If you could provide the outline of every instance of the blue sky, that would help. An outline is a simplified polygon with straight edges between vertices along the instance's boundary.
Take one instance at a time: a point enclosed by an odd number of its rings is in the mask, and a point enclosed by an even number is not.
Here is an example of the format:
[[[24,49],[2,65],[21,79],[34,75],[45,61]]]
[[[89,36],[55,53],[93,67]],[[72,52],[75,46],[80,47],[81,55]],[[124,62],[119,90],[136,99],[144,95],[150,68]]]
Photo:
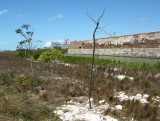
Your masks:
[[[111,34],[116,32],[116,36],[123,35],[140,33],[156,31],[160,31],[160,0],[0,0],[0,50],[15,50],[17,46],[19,41],[23,40],[23,37],[14,33],[16,29],[21,27],[24,24],[30,24],[33,30],[35,28],[35,33],[33,38],[36,40],[43,40],[39,46],[39,47],[43,47],[47,41],[61,41],[66,38],[71,41],[78,40],[85,40],[92,39],[92,35],[95,25],[91,20],[87,17],[86,12],[87,11],[92,14],[93,18],[97,19],[102,12],[105,7],[107,8],[103,17],[101,20],[100,25],[101,27],[105,27],[105,31]],[[95,36],[98,38],[103,38],[108,36],[102,33]]]

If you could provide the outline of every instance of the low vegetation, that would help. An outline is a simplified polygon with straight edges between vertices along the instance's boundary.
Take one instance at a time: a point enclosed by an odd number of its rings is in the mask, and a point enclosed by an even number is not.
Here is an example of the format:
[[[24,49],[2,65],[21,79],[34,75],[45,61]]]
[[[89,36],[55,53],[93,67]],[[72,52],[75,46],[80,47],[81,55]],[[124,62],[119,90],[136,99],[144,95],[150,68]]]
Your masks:
[[[39,57],[38,59],[39,61],[48,62],[52,60],[59,59],[63,58],[65,55],[62,51],[62,50],[54,48],[55,49],[45,51],[43,52],[42,53]]]
[[[67,53],[66,49],[61,49],[60,47],[56,47],[53,49],[48,49],[33,51],[31,51],[31,55],[32,55],[34,60],[40,60],[38,61],[48,62],[52,61],[56,59],[60,61],[62,61],[66,63],[77,64],[90,64],[92,60],[92,58],[90,57],[85,57],[69,56],[65,56],[66,51]],[[120,60],[110,59],[95,59],[95,64],[98,65],[102,65],[114,67],[122,67],[133,68],[145,70],[153,70],[160,71],[160,61],[153,65],[153,66],[148,63],[138,63],[140,62],[135,63],[131,63],[121,62]],[[24,58],[29,58],[29,50],[25,49],[21,49],[19,50],[18,51],[18,55],[15,56],[19,57]]]
[[[90,58],[78,57],[66,56],[58,54],[53,58],[51,57],[51,61],[44,62],[40,61],[33,61],[33,67],[35,71],[35,77],[32,76],[30,66],[29,68],[30,63],[27,59],[19,58],[15,57],[15,55],[9,52],[0,53],[0,109],[0,119],[5,120],[32,120],[30,121],[39,120],[60,120],[57,115],[53,113],[57,106],[64,104],[69,101],[74,97],[87,96],[88,92],[89,69],[90,67],[89,62],[91,61]],[[113,60],[96,60],[96,65],[94,68],[94,80],[92,84],[91,92],[91,96],[93,99],[95,104],[98,104],[98,100],[105,100],[111,106],[119,105],[123,105],[122,111],[104,110],[104,114],[112,116],[118,119],[122,119],[124,117],[133,118],[139,120],[147,120],[152,121],[157,119],[159,112],[159,108],[156,106],[160,103],[152,99],[160,95],[160,75],[159,70],[155,69],[159,66],[148,68],[139,68],[124,66],[122,62]],[[142,104],[138,102],[130,101],[122,101],[118,100],[115,96],[115,92],[119,92],[122,91],[129,95],[130,94],[136,94],[138,93],[151,95],[146,99],[150,102],[147,104]],[[41,55],[51,52],[51,56],[54,56],[54,54],[52,54],[53,50],[50,50],[42,52],[39,57],[46,57]],[[116,77],[119,75],[125,75],[126,77],[120,80]],[[143,67],[149,66],[144,64]]]

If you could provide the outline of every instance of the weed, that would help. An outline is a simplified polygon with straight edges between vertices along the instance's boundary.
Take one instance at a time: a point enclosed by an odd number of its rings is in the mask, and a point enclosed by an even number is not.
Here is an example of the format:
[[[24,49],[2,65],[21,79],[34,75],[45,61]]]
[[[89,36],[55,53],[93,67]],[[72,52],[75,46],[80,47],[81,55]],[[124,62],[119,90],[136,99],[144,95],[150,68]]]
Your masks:
[[[117,114],[119,113],[115,110],[110,112],[115,116],[119,115]]]
[[[26,96],[21,94],[11,94],[13,95],[2,96],[2,98],[0,98],[0,109],[1,115],[7,115],[8,117],[19,118],[26,120],[35,121],[40,121],[45,119],[58,120],[59,120],[59,117],[52,112],[54,111],[50,109],[45,105],[40,104],[36,102],[30,102]]]
[[[135,101],[127,101],[126,103],[126,107],[127,109],[126,114],[131,115],[131,113],[134,117],[134,118],[139,120],[140,119],[146,119],[148,118],[153,119],[154,117],[154,120],[157,115],[157,108],[155,107],[150,106],[149,104],[145,104],[145,105],[142,104],[138,101],[133,102]]]
[[[152,88],[151,91],[152,94],[156,96],[160,96],[160,89],[158,88]]]
[[[112,109],[108,108],[104,111],[104,114],[105,116],[109,114],[111,110]]]
[[[44,101],[48,101],[49,97],[49,94],[46,92],[40,95],[40,96]]]
[[[19,77],[14,79],[15,83],[21,86],[38,86],[39,82],[40,81],[36,78],[34,77],[30,78],[32,77],[28,77],[24,76],[25,77]]]
[[[12,86],[8,86],[10,87],[6,87],[5,90],[11,92],[13,92],[15,88]]]
[[[154,67],[155,69],[159,71],[160,71],[160,61],[158,62],[154,65]]]
[[[13,78],[13,74],[11,73],[6,73],[1,75],[0,76],[0,84],[3,85],[10,86],[12,83]]]
[[[64,114],[65,113],[69,112],[69,110],[63,110]]]

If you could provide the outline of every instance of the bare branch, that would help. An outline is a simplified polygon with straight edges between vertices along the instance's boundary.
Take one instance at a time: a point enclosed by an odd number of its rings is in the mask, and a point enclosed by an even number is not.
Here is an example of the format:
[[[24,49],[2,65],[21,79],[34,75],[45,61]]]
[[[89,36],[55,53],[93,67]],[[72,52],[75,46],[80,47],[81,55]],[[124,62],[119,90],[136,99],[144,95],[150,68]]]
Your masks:
[[[36,45],[32,48],[36,48],[41,41],[42,40],[35,41],[37,42]]]
[[[100,20],[103,16],[105,12],[106,8],[105,7],[102,13],[97,22],[98,24]]]
[[[110,24],[109,22],[108,24],[100,28],[104,28],[103,29],[108,27]]]
[[[96,33],[96,35],[101,34],[103,33]]]
[[[107,35],[109,35],[103,28],[99,27],[97,28],[100,29]]]
[[[93,19],[92,14],[90,16],[86,10],[86,12],[87,16],[96,24],[97,22]]]
[[[27,41],[28,39],[25,34],[21,33],[22,37],[23,36]]]

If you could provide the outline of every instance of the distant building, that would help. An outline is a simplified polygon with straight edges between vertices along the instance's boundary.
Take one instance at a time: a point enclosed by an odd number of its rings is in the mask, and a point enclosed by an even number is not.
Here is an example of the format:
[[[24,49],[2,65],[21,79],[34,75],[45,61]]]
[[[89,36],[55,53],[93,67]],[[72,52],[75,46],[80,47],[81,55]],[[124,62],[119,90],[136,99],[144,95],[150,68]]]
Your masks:
[[[68,40],[64,40],[66,41],[64,43],[56,42],[49,42],[45,43],[44,47],[47,48],[51,48],[49,49],[56,47],[61,47],[63,49],[67,49],[68,47]]]

